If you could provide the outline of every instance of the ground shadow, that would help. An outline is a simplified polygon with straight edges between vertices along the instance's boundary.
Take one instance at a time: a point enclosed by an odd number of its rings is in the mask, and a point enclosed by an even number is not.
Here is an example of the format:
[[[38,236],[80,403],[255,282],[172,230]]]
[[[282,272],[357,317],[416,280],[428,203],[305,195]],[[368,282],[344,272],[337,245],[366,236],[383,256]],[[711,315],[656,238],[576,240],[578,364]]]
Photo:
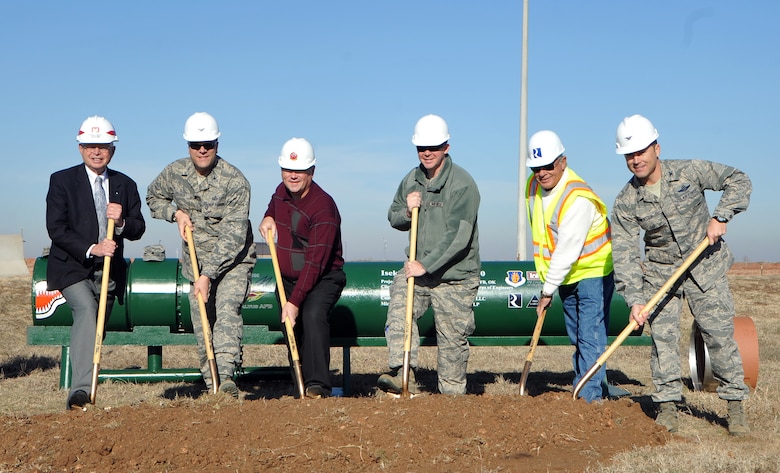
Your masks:
[[[274,374],[239,376],[236,382],[245,400],[274,399],[297,396],[297,387],[291,374],[283,370]],[[532,397],[548,393],[564,393],[571,392],[574,375],[573,371],[556,372],[546,371],[531,371],[526,383],[526,393]],[[478,371],[467,375],[467,394],[477,395],[484,394],[487,386],[495,383],[497,377],[501,376],[509,383],[519,385],[522,372],[497,373],[486,371]],[[349,393],[344,392],[343,396],[354,397],[372,397],[378,394],[377,381],[381,373],[352,373],[350,379],[351,384]],[[171,388],[165,391],[163,397],[170,399],[181,397],[197,398],[207,393],[205,382],[200,381]],[[424,393],[436,393],[438,384],[436,369],[417,369],[414,374],[420,391]],[[620,370],[608,370],[607,376],[610,384],[643,386],[640,381],[629,377]],[[344,378],[340,370],[332,370],[331,377],[333,387],[345,389]],[[648,395],[645,411],[654,415],[654,408]]]
[[[236,383],[242,396],[247,400],[270,399],[279,399],[283,397],[296,395],[296,387],[290,378],[286,380],[274,379],[263,379],[251,378],[247,379],[239,378]],[[186,398],[197,399],[202,396],[210,394],[205,383],[201,380],[196,382],[186,382],[167,389],[163,392],[162,397],[169,400],[174,400],[178,398]]]
[[[189,398],[196,399],[207,393],[206,392],[206,386],[204,382],[201,381],[197,382],[182,383],[176,386],[164,390],[162,396],[164,399],[173,400],[184,397]]]
[[[644,383],[636,379],[630,378],[626,374],[619,370],[615,370],[607,369],[607,379],[610,384],[615,385],[623,385],[640,386],[644,386]]]
[[[697,418],[705,420],[712,424],[721,426],[727,429],[728,427],[728,419],[710,411],[705,411],[698,407],[692,406],[684,402],[684,399],[678,406],[679,410],[682,412]]]
[[[52,369],[59,368],[59,360],[48,356],[42,356],[35,355],[31,356],[16,356],[0,364],[0,378],[17,378],[27,376],[32,372],[39,369],[44,371]]]
[[[526,383],[526,391],[528,395],[534,396],[550,392],[571,392],[574,374],[572,370],[561,372],[545,371],[536,371],[532,369],[529,373]],[[508,382],[518,384],[518,392],[522,372],[497,373],[481,371],[470,375],[468,393],[483,394],[486,386],[495,382],[495,378],[500,375]],[[607,380],[612,385],[628,385],[643,386],[642,382],[636,379],[631,378],[621,371],[617,370],[607,370]]]
[[[684,396],[681,401],[676,403],[680,412],[698,418],[705,420],[713,424],[721,425],[723,427],[728,428],[727,420],[712,412],[703,410],[697,407],[694,407],[688,404]],[[650,419],[655,419],[657,412],[657,405],[652,399],[651,394],[644,395],[632,396],[629,398],[640,406],[644,412]]]
[[[634,402],[640,405],[642,410],[649,418],[654,419],[656,416],[656,407],[650,395],[638,395],[636,396],[630,396],[630,399]]]
[[[286,370],[274,370],[260,373],[239,375],[235,381],[244,400],[277,399],[297,396],[297,386],[293,380],[292,372]],[[165,390],[162,397],[171,400],[183,397],[195,399],[210,394],[205,383],[202,379],[195,382],[185,382]],[[340,380],[342,376],[335,376],[335,369],[332,373],[333,386],[341,386]]]
[[[685,396],[682,396],[682,399],[676,403],[680,412],[706,421],[712,424],[728,428],[728,419],[717,414],[711,411],[705,410],[687,403]],[[652,394],[646,394],[648,395],[634,396],[629,397],[642,407],[643,412],[651,418],[655,418],[657,413],[657,405],[652,399]],[[683,383],[690,391],[694,391],[692,382],[690,378],[682,378]]]

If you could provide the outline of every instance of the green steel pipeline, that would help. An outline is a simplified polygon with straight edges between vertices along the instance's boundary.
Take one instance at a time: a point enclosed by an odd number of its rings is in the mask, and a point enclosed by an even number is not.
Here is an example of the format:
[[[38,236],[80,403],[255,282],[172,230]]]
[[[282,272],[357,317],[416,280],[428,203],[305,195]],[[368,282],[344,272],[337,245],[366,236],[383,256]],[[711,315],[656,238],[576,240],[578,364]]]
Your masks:
[[[194,337],[182,338],[181,334],[192,334],[189,300],[190,283],[182,276],[180,263],[176,258],[150,262],[137,259],[129,262],[127,283],[122,303],[117,299],[107,320],[105,345],[146,345],[148,350],[148,369],[101,370],[98,379],[102,382],[109,379],[130,382],[195,381],[201,378],[198,368],[162,368],[162,345],[194,344]],[[533,262],[510,262],[483,262],[478,293],[474,305],[476,328],[469,340],[472,346],[522,346],[530,343],[536,320],[536,309],[542,285],[535,272]],[[331,315],[331,346],[344,348],[344,393],[351,392],[349,346],[384,346],[384,328],[391,284],[397,271],[402,270],[402,262],[347,262],[344,267],[348,282]],[[46,291],[46,257],[35,260],[31,294],[33,326],[28,328],[28,343],[35,345],[62,345],[60,388],[67,388],[70,384],[68,333],[72,322],[71,312],[60,291]],[[272,263],[267,259],[258,260],[253,271],[250,293],[242,308],[245,342],[263,344],[283,343]],[[547,313],[538,345],[569,345],[560,300],[556,298]],[[613,340],[628,323],[629,311],[623,299],[616,294],[612,301],[608,333]],[[289,369],[276,367],[246,367],[244,376],[270,378],[289,377]],[[418,322],[422,344],[435,345],[435,331],[430,310]],[[650,337],[642,337],[638,332],[629,336],[623,345],[647,345]]]
[[[476,329],[471,338],[474,345],[526,345],[533,332],[536,320],[535,310],[542,285],[531,261],[488,261],[482,263],[480,286],[474,305]],[[138,326],[165,326],[173,333],[192,333],[188,293],[191,285],[182,275],[180,262],[176,258],[153,262],[138,259],[130,261],[123,305],[116,302],[106,324],[106,331],[131,331]],[[396,272],[402,269],[402,261],[386,262],[347,262],[344,267],[347,277],[347,284],[331,316],[331,338],[347,342],[361,338],[383,338],[390,285]],[[281,331],[272,264],[268,259],[258,260],[253,271],[250,294],[241,309],[245,325],[264,325],[271,331]],[[46,291],[46,257],[35,261],[32,282],[33,326],[69,326],[73,323],[70,310],[59,291]],[[546,317],[539,344],[568,344],[560,299],[556,297]],[[628,323],[629,311],[623,299],[615,293],[612,300],[608,334],[616,337]],[[420,337],[434,341],[435,333],[431,311],[419,320]]]
[[[183,343],[179,334],[192,333],[189,300],[190,283],[182,276],[180,263],[176,258],[150,262],[137,259],[129,262],[127,283],[122,304],[117,300],[106,322],[107,342],[117,345],[147,345],[149,369],[101,370],[100,380],[113,379],[135,382],[149,382],[167,380],[195,381],[201,378],[198,369],[162,368],[162,346],[169,344],[194,344],[194,339]],[[536,310],[542,285],[531,261],[487,261],[482,263],[480,285],[474,305],[476,330],[469,340],[473,346],[522,346],[530,343],[537,318]],[[331,315],[331,345],[340,347],[384,345],[384,328],[391,284],[397,271],[402,269],[402,261],[388,262],[347,262],[344,267],[347,277],[347,284]],[[28,327],[28,343],[40,345],[63,345],[60,387],[68,386],[69,361],[67,354],[68,329],[72,324],[71,312],[60,291],[46,291],[46,256],[36,259],[33,270],[31,298],[33,327]],[[255,328],[254,343],[271,344],[283,341],[272,264],[268,258],[257,261],[253,271],[250,293],[241,310],[245,326],[245,336],[250,329]],[[735,324],[747,379],[754,388],[758,373],[757,336],[751,319],[737,317]],[[560,299],[556,297],[547,313],[538,345],[569,345]],[[615,293],[612,299],[608,332],[611,342],[629,323],[629,310],[622,297]],[[704,374],[693,379],[707,378],[708,357],[699,340],[693,340],[692,334],[690,361],[692,370]],[[422,343],[430,345],[435,344],[435,331],[430,310],[418,322]],[[276,367],[246,368],[250,376],[271,377],[289,377],[289,369]],[[636,331],[622,345],[649,345],[650,338]],[[348,384],[349,352],[345,347],[345,393]]]

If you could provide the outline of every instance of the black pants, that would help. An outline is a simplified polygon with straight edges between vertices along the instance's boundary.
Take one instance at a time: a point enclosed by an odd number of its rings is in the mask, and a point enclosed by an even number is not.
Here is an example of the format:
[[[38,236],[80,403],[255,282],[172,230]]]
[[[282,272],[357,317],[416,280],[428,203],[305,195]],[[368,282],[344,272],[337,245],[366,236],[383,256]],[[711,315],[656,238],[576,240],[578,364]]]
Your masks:
[[[329,374],[330,358],[330,327],[329,323],[330,311],[338,300],[346,283],[346,274],[340,269],[326,274],[314,287],[301,304],[294,331],[296,338],[305,386],[320,385],[328,390],[332,387]],[[283,278],[285,292],[288,297],[294,289],[296,282]]]

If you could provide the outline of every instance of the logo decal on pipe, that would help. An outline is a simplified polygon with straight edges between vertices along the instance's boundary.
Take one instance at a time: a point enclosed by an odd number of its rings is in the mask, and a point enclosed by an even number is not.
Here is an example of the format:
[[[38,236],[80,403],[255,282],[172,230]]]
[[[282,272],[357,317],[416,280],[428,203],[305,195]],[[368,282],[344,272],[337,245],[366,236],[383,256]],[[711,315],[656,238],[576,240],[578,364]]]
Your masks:
[[[66,302],[64,297],[59,290],[52,291],[46,290],[47,282],[45,281],[39,281],[35,286],[35,319],[40,320],[51,317],[55,312],[58,307]]]
[[[524,276],[522,271],[512,270],[506,272],[507,276],[505,279],[505,283],[512,287],[519,287],[525,284],[527,280]]]

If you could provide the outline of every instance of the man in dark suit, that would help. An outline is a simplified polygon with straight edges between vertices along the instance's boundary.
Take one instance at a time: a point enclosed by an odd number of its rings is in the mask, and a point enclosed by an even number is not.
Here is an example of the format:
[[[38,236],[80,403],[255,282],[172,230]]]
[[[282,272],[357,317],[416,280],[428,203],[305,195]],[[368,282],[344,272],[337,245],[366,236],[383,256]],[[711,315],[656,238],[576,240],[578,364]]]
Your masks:
[[[96,322],[102,278],[104,257],[111,257],[110,278],[106,312],[108,318],[115,297],[123,297],[127,267],[123,254],[123,240],[139,240],[145,230],[145,222],[141,213],[141,202],[135,182],[126,175],[107,168],[115,152],[114,143],[118,138],[111,123],[103,117],[94,116],[86,119],[81,125],[77,139],[84,164],[59,171],[51,175],[46,202],[46,226],[52,242],[47,265],[48,290],[60,290],[71,308],[73,319],[70,337],[70,360],[73,374],[66,408],[83,407],[91,400],[87,394],[91,386],[94,345],[96,334]],[[105,238],[108,219],[114,220],[115,225],[113,239]]]

